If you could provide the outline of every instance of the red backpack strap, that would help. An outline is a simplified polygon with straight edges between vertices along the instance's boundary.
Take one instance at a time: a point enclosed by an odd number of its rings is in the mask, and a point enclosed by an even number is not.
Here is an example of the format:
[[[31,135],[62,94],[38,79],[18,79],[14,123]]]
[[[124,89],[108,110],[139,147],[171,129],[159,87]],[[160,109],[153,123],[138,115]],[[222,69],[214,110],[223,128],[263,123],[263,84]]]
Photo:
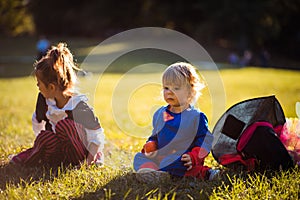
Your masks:
[[[246,167],[248,171],[252,171],[255,167],[256,160],[255,158],[243,159],[242,155],[238,154],[225,154],[219,157],[219,163],[224,166],[235,163],[240,163]]]
[[[274,130],[278,137],[280,137],[281,133],[282,133],[283,125],[276,125],[278,126],[274,127]]]

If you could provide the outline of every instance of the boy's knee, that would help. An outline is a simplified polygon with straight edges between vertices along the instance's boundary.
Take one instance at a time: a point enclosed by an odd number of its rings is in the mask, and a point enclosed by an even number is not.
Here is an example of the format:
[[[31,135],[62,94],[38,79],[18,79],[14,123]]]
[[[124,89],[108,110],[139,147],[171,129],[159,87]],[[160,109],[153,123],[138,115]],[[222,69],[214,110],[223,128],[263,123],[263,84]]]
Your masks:
[[[146,157],[143,153],[137,153],[134,157],[133,166],[135,171],[136,171],[141,168],[147,168],[158,169],[157,165],[150,159]]]

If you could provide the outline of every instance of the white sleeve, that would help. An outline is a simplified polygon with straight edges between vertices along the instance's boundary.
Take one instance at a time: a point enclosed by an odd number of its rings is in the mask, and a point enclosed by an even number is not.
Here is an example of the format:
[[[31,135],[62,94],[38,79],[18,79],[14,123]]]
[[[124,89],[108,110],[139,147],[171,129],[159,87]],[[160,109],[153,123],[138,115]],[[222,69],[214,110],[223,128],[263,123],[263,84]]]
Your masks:
[[[95,130],[87,129],[86,128],[87,138],[87,142],[88,144],[87,149],[89,149],[90,144],[93,143],[97,145],[98,147],[99,145],[99,150],[97,151],[102,151],[104,147],[105,140],[104,129],[102,128],[100,128]]]
[[[37,137],[39,133],[43,130],[45,130],[45,128],[46,122],[44,121],[38,122],[36,118],[36,113],[34,112],[32,116],[32,127],[34,132]]]
[[[296,108],[296,113],[298,118],[300,119],[300,102],[296,102],[296,106],[295,104]]]

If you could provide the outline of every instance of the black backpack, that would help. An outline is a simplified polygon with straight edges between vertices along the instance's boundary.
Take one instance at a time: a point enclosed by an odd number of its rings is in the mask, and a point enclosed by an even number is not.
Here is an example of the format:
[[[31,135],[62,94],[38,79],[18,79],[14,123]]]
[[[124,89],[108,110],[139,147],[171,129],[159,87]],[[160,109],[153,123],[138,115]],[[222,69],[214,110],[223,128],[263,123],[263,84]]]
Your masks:
[[[287,169],[294,165],[293,160],[279,138],[276,132],[280,133],[281,128],[285,122],[285,117],[282,109],[277,99],[273,96],[266,96],[268,97],[263,97],[246,100],[236,104],[227,110],[218,121],[213,130],[214,140],[212,150],[212,155],[220,164],[230,168],[241,168],[248,170],[263,170],[270,169],[272,170]]]

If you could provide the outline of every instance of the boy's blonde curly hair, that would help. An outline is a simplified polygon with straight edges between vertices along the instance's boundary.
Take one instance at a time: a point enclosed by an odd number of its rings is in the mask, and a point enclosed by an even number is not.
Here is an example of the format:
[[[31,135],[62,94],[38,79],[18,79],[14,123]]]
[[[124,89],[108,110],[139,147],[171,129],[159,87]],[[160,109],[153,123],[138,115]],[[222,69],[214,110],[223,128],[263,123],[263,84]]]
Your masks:
[[[178,62],[169,66],[164,72],[162,78],[163,83],[181,85],[187,85],[190,90],[190,97],[188,100],[191,105],[194,105],[197,101],[200,95],[201,95],[201,91],[205,86],[205,84],[201,82],[199,75],[198,75],[195,67],[189,63],[183,62]]]

